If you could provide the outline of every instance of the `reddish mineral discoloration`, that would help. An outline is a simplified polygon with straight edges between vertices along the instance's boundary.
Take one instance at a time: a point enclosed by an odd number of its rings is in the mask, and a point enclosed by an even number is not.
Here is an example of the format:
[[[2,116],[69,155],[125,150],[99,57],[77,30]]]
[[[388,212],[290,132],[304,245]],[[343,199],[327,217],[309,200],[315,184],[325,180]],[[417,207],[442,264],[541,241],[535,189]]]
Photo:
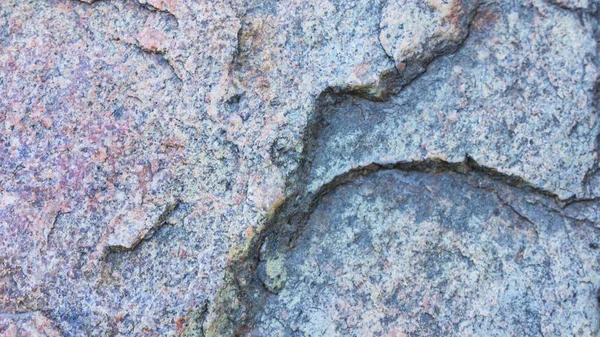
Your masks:
[[[40,312],[36,311],[37,312],[30,312],[18,314],[0,314],[0,332],[2,332],[4,337],[23,337],[28,336],[35,337],[39,336],[50,337],[62,337],[63,335],[54,325],[51,321]]]
[[[136,37],[142,49],[150,52],[157,53],[165,53],[167,49],[167,38],[165,34],[161,31],[153,28],[145,27]]]

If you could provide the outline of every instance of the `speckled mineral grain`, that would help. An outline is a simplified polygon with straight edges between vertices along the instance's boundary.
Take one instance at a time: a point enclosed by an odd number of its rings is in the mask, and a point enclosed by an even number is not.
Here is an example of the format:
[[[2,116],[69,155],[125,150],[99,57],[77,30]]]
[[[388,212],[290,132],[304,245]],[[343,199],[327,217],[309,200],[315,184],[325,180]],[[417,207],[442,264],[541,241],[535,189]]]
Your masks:
[[[0,0],[0,336],[600,336],[600,195],[598,95],[598,0],[97,0]]]

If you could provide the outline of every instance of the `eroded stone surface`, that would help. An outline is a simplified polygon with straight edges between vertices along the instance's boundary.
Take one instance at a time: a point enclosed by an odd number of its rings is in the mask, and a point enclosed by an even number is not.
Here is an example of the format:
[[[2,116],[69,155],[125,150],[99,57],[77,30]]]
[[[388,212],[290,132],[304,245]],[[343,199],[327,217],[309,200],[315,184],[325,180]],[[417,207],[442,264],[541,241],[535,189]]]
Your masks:
[[[598,71],[594,63],[595,45],[592,33],[594,21],[580,20],[577,14],[549,6],[523,8],[504,2],[482,7],[472,25],[469,38],[457,53],[438,59],[428,67],[428,71],[397,96],[384,103],[374,103],[349,97],[322,112],[324,120],[313,165],[313,189],[350,169],[374,162],[385,163],[416,161],[438,158],[450,162],[462,162],[467,154],[482,165],[493,168],[505,174],[518,176],[565,199],[572,197],[588,197],[584,176],[594,167],[597,159],[595,137],[598,132],[594,88]]]
[[[25,334],[40,325],[65,336],[96,335],[195,335],[228,317],[218,304],[231,283],[227,273],[261,247],[263,237],[284,214],[304,213],[303,203],[315,201],[311,194],[354,167],[380,163],[438,160],[461,163],[467,154],[485,166],[564,199],[591,198],[600,195],[595,144],[597,132],[594,89],[596,81],[595,2],[591,1],[338,1],[192,1],[185,0],[21,1],[5,0],[0,7],[0,295],[1,334]],[[588,225],[598,225],[597,202],[592,199],[555,207],[557,211]],[[238,284],[258,272],[249,267],[247,275],[236,275]],[[282,258],[268,268],[273,274],[286,259]],[[289,224],[286,235],[298,229]]]
[[[8,337],[27,336],[35,336],[58,337],[62,336],[61,332],[55,328],[52,322],[40,312],[24,312],[26,313],[10,314],[0,314],[0,331],[4,334],[2,335]]]
[[[446,53],[452,50],[462,42],[468,32],[468,27],[480,1],[462,0],[438,1],[440,0],[420,1],[388,1],[382,12],[380,39],[383,48],[394,60],[399,71],[405,71],[422,72],[429,61],[439,54]]]
[[[338,336],[361,335],[386,336],[484,336],[517,335],[594,336],[600,324],[596,286],[600,280],[600,268],[597,249],[600,231],[553,213],[537,199],[546,197],[529,195],[476,174],[466,176],[456,173],[414,173],[392,170],[377,172],[335,189],[321,200],[293,245],[284,248],[271,242],[286,239],[273,235],[265,241],[258,271],[266,287],[256,320],[249,325],[254,336]],[[506,193],[512,198],[504,201]]]
[[[40,310],[63,335],[169,335],[185,328],[187,315],[216,287],[231,243],[212,238],[230,235],[227,226],[211,226],[209,222],[235,223],[224,219],[232,216],[232,205],[240,203],[243,185],[233,172],[239,169],[233,146],[227,144],[221,127],[205,118],[210,100],[209,93],[231,61],[239,25],[230,8],[224,4],[186,4],[169,1],[158,11],[131,1],[97,1],[92,6],[74,1],[40,1],[36,2],[3,2],[1,9],[2,45],[0,49],[2,126],[0,154],[0,251],[3,274],[0,284],[0,312],[10,314]],[[161,223],[160,217],[176,199],[187,209],[187,233],[151,252],[166,259],[126,260],[130,263],[119,270],[111,266],[110,255],[119,250],[149,248],[143,243]],[[135,282],[125,277],[138,264],[146,265],[149,271]],[[182,265],[202,259],[202,267],[182,270]],[[185,254],[189,246],[184,238],[198,248]],[[183,227],[183,215],[177,223]],[[171,281],[159,281],[163,275]],[[197,256],[204,249],[208,255]],[[184,276],[183,283],[174,282]],[[222,234],[208,234],[214,230]]]
[[[597,10],[597,1],[589,0],[550,0],[550,2],[568,9],[581,10],[586,10],[593,11]]]

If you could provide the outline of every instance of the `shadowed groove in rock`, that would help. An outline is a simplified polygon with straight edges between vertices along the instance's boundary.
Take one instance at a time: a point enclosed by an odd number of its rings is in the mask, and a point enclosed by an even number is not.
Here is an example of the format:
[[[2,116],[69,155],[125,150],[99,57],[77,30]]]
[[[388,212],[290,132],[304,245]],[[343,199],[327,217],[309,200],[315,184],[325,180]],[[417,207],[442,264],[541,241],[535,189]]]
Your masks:
[[[313,192],[309,187],[312,159],[319,150],[318,142],[322,119],[317,115],[306,131],[306,144],[303,164],[289,181],[288,190],[293,191],[279,207],[272,213],[256,236],[250,238],[244,250],[233,256],[232,261],[228,267],[224,285],[213,303],[213,312],[212,326],[207,330],[207,335],[245,335],[251,332],[254,315],[260,311],[262,298],[275,290],[266,288],[258,273],[258,268],[264,243],[270,238],[271,250],[284,252],[293,248],[297,239],[302,233],[310,216],[319,205],[321,200],[341,186],[351,184],[362,177],[370,176],[383,171],[418,172],[434,175],[438,174],[457,173],[468,179],[475,177],[501,185],[506,189],[534,196],[543,200],[544,205],[554,212],[561,212],[562,207],[568,204],[596,203],[594,200],[561,200],[551,192],[536,188],[520,177],[510,176],[480,165],[465,154],[463,161],[452,163],[437,159],[412,162],[401,162],[390,164],[375,163],[354,169],[339,175]],[[327,91],[321,96],[317,111],[319,113],[342,101],[356,98],[351,95],[337,95]],[[513,208],[514,213],[520,213]]]
[[[380,335],[394,331],[411,335],[492,335],[501,331],[526,336],[536,336],[538,331],[555,335],[590,335],[598,326],[597,303],[595,294],[600,268],[588,243],[598,241],[599,231],[589,226],[576,226],[540,204],[527,205],[528,199],[549,202],[545,196],[535,196],[493,180],[478,172],[464,174],[448,171],[435,173],[387,169],[374,171],[337,187],[322,197],[301,229],[292,234],[276,231],[266,239],[261,249],[257,271],[262,287],[252,299],[255,303],[255,317],[248,325],[252,335],[318,335],[324,331],[329,335]],[[513,200],[504,202],[507,193]]]
[[[550,213],[561,209],[560,203],[550,192],[538,190],[529,186],[519,178],[505,176],[487,168],[482,168],[467,157],[464,163],[452,164],[441,161],[433,161],[414,163],[399,163],[391,165],[374,164],[353,170],[337,177],[313,194],[307,195],[303,198],[289,198],[272,216],[259,234],[250,241],[246,251],[230,265],[227,275],[227,283],[217,298],[216,307],[219,313],[214,333],[226,335],[235,332],[243,335],[250,332],[253,315],[260,311],[261,298],[274,290],[267,289],[256,271],[261,259],[261,251],[266,240],[270,238],[270,250],[276,252],[285,252],[293,249],[298,237],[302,234],[308,220],[323,199],[341,186],[352,184],[358,179],[371,176],[383,171],[414,172],[426,173],[433,176],[447,174],[453,172],[463,176],[465,180],[484,181],[487,186],[477,187],[489,189],[484,193],[492,193],[498,184],[505,191],[507,189],[519,194],[533,196],[542,200],[543,207]]]
[[[567,221],[567,214],[562,214],[564,206],[580,206],[584,208],[597,207],[598,201],[594,199],[578,199],[562,200],[551,192],[535,187],[520,177],[507,175],[492,168],[481,166],[466,154],[463,162],[451,163],[437,159],[414,162],[402,162],[390,164],[373,163],[369,165],[353,169],[338,176],[315,191],[308,191],[306,183],[297,182],[310,180],[310,160],[306,160],[305,163],[297,173],[297,178],[289,180],[296,183],[289,185],[296,190],[271,214],[257,235],[249,239],[245,249],[233,258],[226,272],[225,284],[213,302],[213,313],[216,317],[211,320],[212,324],[208,330],[207,335],[253,335],[256,316],[264,304],[265,296],[272,296],[280,290],[279,286],[268,288],[259,273],[265,242],[269,240],[271,255],[293,251],[298,239],[302,234],[310,217],[324,199],[341,187],[354,184],[357,180],[370,177],[385,171],[423,173],[433,176],[457,174],[467,183],[486,182],[481,186],[476,186],[472,188],[484,189],[484,193],[499,194],[498,187],[502,192],[521,196],[521,201],[526,200],[523,195],[532,196],[548,214],[554,214],[563,221]],[[521,219],[526,219],[532,225],[531,220],[513,205],[498,196],[499,204],[508,208]],[[597,231],[586,220],[579,224],[576,218],[573,226],[582,226],[598,235]],[[313,129],[306,134],[318,134],[319,126],[316,122]],[[319,150],[307,145],[307,158],[311,157],[311,150]],[[585,295],[594,299],[593,291]],[[597,316],[594,322],[590,322],[589,326],[596,326]],[[591,301],[587,304],[595,306],[595,302]],[[593,290],[599,284],[593,283]]]
[[[590,110],[585,116],[577,116],[578,109],[567,99],[555,99],[548,94],[562,89],[547,83],[527,95],[522,93],[529,90],[517,67],[527,67],[536,60],[515,49],[511,61],[491,66],[483,64],[477,57],[481,54],[492,54],[499,48],[511,48],[507,41],[497,46],[488,41],[507,39],[494,33],[508,28],[507,15],[520,15],[525,21],[534,19],[536,14],[531,10],[515,13],[514,9],[496,5],[481,6],[467,38],[455,53],[436,58],[429,64],[427,72],[413,80],[397,94],[384,101],[365,100],[352,93],[348,96],[324,92],[329,101],[319,116],[311,121],[319,125],[319,139],[312,137],[320,149],[313,155],[313,188],[354,167],[367,165],[371,162],[419,161],[437,158],[451,162],[461,161],[466,152],[481,165],[494,168],[508,175],[517,175],[541,189],[548,190],[566,200],[594,197],[594,193],[588,191],[589,175],[594,166],[593,138],[597,133],[597,125]],[[538,31],[539,27],[532,25],[522,28],[514,37],[517,42],[521,35]],[[555,19],[574,18],[574,14],[559,9],[554,13]],[[548,137],[560,138],[560,148],[549,145]],[[595,21],[591,16],[583,16],[587,26]],[[590,117],[589,127],[576,121]],[[500,88],[492,91],[480,88],[496,85]],[[586,98],[591,98],[591,89],[586,87]],[[562,179],[556,179],[556,171],[561,171]],[[566,111],[557,117],[553,110]],[[548,58],[552,56],[540,53],[540,57]],[[489,22],[493,16],[497,22]],[[546,126],[537,127],[538,122]]]
[[[349,170],[342,172],[311,187],[314,178],[311,173],[316,157],[323,153],[322,138],[323,129],[327,127],[327,123],[323,117],[333,107],[344,104],[381,102],[393,98],[388,95],[372,95],[370,91],[379,92],[376,85],[371,88],[328,88],[320,94],[315,105],[314,115],[310,116],[305,132],[303,157],[300,167],[288,180],[286,199],[268,217],[256,235],[252,236],[241,250],[235,251],[227,271],[223,287],[212,303],[209,321],[211,325],[207,332],[208,335],[246,335],[252,333],[257,314],[264,304],[264,297],[278,290],[279,286],[265,287],[264,282],[259,276],[261,253],[266,241],[269,241],[270,251],[282,253],[292,250],[303,232],[310,216],[326,197],[342,186],[354,183],[363,177],[368,177],[384,171],[401,172],[417,172],[426,173],[432,176],[458,173],[463,176],[465,181],[476,180],[490,182],[493,187],[485,193],[498,195],[499,202],[522,220],[529,219],[522,209],[523,205],[513,205],[510,200],[518,195],[526,195],[532,198],[550,214],[560,214],[567,221],[567,215],[562,212],[566,205],[596,205],[598,200],[573,197],[562,199],[554,192],[540,187],[519,176],[504,173],[475,161],[466,153],[455,153],[451,162],[431,155],[424,160],[376,161],[366,164],[359,162]],[[391,80],[385,80],[386,93],[394,92],[408,84],[412,85],[415,81],[407,81],[399,80],[388,72],[381,76],[390,76]],[[576,224],[592,231],[589,221],[584,221]],[[500,198],[500,193],[507,194]],[[382,112],[375,109],[376,114]]]

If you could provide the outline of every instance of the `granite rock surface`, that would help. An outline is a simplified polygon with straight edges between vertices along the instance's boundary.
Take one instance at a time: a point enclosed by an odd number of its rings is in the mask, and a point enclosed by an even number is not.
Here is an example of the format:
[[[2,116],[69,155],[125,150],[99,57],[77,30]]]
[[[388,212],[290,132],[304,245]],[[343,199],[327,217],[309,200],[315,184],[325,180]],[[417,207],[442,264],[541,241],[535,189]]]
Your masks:
[[[0,335],[7,336],[483,336],[597,336],[600,329],[600,173],[598,165],[598,2],[594,0],[322,0],[96,0],[1,0],[0,5]]]

